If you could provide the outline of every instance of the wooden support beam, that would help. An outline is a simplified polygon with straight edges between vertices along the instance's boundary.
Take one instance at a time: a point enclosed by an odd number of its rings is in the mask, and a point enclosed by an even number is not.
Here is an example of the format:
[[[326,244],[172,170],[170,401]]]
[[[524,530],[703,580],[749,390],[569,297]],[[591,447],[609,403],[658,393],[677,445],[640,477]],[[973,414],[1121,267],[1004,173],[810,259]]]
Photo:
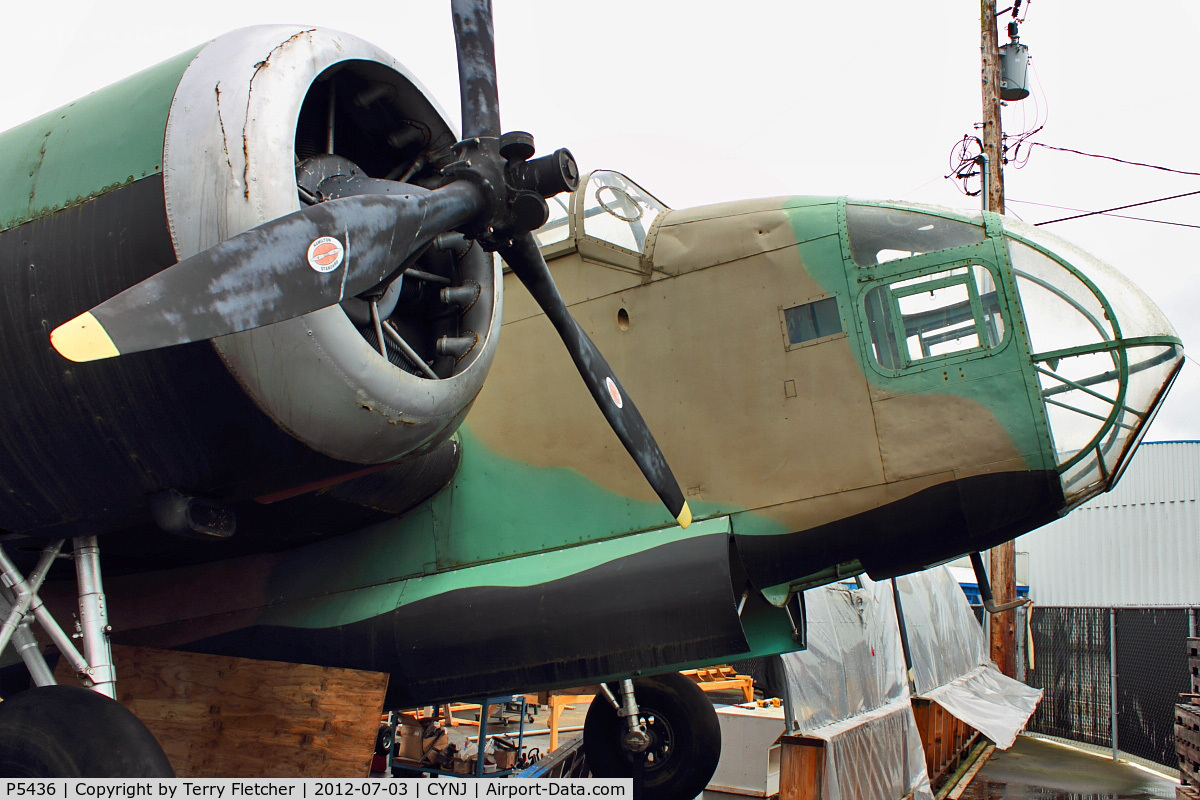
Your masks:
[[[785,735],[780,738],[781,750],[779,800],[818,800],[822,795],[826,741],[812,737],[791,735]]]
[[[1011,678],[1016,678],[1016,609],[989,615],[990,637],[990,656],[1002,673]],[[1016,600],[1015,556],[1015,541],[1009,541],[991,549],[990,578],[995,603],[998,605]]]

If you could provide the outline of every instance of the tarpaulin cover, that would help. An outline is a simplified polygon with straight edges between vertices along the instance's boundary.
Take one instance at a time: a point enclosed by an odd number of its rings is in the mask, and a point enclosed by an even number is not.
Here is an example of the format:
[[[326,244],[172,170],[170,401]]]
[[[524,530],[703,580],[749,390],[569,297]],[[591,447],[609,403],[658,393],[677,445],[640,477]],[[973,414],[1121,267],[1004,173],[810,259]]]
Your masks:
[[[1027,723],[1042,696],[1042,690],[1029,687],[1000,673],[988,659],[983,631],[974,616],[962,590],[945,567],[896,578],[912,657],[916,694],[936,702],[956,717],[982,733],[1001,749],[1007,749]],[[887,581],[873,585],[875,596],[891,596],[891,587]]]
[[[789,731],[827,741],[823,800],[894,800],[912,791],[915,798],[932,798],[923,752],[913,712],[891,582],[868,583],[867,589],[852,589],[840,584],[806,591],[808,649],[781,657],[787,681],[786,703]],[[960,587],[944,567],[895,579],[913,663],[913,677],[918,695],[931,699],[1005,749],[1010,746],[1040,700],[1041,692],[1001,675],[988,660],[983,633]]]
[[[1044,690],[1030,687],[1004,675],[990,663],[978,667],[952,682],[927,692],[923,696],[936,702],[957,718],[979,731],[1003,750],[1012,746],[1017,735],[1023,730],[1041,698]]]
[[[789,731],[828,741],[822,789],[823,800],[892,800],[912,792],[915,798],[933,800],[912,708],[892,596],[838,586],[830,586],[805,592],[809,649],[783,656],[782,661],[787,680],[787,704]]]
[[[830,800],[896,800],[911,792],[915,800],[932,800],[933,796],[926,768],[925,757],[910,701],[907,697],[852,719],[832,724],[805,734],[827,740],[826,759],[821,797]]]
[[[961,677],[989,660],[982,628],[976,619],[962,590],[945,567],[933,569],[896,578],[913,664],[915,689],[918,696]],[[892,592],[889,580],[872,584],[875,596],[891,596]]]

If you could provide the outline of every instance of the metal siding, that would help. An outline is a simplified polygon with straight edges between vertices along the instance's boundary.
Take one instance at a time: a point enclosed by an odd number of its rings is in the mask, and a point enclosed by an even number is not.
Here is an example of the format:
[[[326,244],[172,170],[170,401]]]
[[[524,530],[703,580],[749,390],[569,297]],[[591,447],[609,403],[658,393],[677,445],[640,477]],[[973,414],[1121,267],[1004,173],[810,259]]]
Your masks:
[[[1048,606],[1200,605],[1200,585],[1194,580],[1200,558],[1200,442],[1146,443],[1138,449],[1128,470],[1114,491],[1093,499],[1064,518],[1020,538],[1016,549],[1029,552],[1029,582],[1036,604]]]

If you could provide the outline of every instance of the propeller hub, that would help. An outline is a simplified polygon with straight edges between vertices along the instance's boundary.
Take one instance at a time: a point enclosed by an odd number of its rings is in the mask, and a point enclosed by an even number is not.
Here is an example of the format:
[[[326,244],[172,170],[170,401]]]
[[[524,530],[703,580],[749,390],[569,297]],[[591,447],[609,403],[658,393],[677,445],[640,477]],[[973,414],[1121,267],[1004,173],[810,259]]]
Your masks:
[[[485,249],[493,251],[510,244],[516,236],[533,231],[545,223],[549,213],[545,199],[578,188],[579,172],[573,156],[564,148],[541,158],[530,160],[535,152],[533,136],[525,132],[513,131],[498,137],[477,137],[463,140],[454,146],[459,159],[443,168],[443,185],[460,180],[470,181],[481,189],[486,205],[485,211],[461,229],[466,238],[478,240]]]

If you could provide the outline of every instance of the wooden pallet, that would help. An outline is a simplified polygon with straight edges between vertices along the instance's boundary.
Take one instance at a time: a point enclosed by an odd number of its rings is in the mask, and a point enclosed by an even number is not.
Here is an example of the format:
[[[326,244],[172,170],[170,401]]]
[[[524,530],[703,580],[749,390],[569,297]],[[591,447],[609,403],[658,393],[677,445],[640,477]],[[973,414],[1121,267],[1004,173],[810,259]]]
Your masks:
[[[1181,778],[1185,785],[1195,788],[1200,788],[1200,704],[1182,703],[1175,706],[1175,731],[1176,751],[1179,757]]]
[[[1194,696],[1192,702],[1198,702],[1195,696],[1200,696],[1200,637],[1189,637],[1187,641],[1187,646],[1189,667],[1191,686],[1191,693]]]
[[[742,691],[745,703],[754,701],[753,680],[751,676],[737,674],[733,667],[725,665],[720,665],[711,667],[682,671],[681,674],[695,681],[704,692],[720,691],[728,689],[738,689]]]

